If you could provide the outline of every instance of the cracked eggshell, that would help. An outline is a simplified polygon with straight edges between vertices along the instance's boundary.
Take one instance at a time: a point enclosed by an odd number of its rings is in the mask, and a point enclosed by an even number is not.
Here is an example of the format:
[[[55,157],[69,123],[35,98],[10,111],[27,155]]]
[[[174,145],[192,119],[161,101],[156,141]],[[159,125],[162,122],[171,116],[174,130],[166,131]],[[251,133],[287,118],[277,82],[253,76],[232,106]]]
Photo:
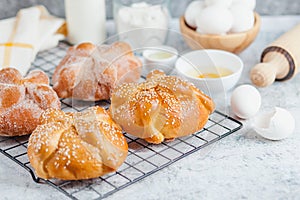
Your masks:
[[[196,19],[197,31],[201,33],[208,34],[213,34],[220,35],[225,34],[231,29],[233,22],[233,17],[229,9],[219,6],[217,6],[213,5],[215,6],[210,6],[203,9],[201,13],[198,15]]]
[[[256,0],[233,0],[232,5],[243,5],[241,6],[246,7],[253,11],[255,8],[256,4]]]
[[[243,32],[251,29],[254,25],[255,18],[254,16],[254,12],[248,8],[244,6],[240,5],[235,5],[230,8],[233,18],[233,24],[231,28],[230,32],[234,33]]]
[[[246,84],[238,87],[234,89],[234,90],[231,97],[231,108],[234,114],[240,118],[245,119],[251,118],[252,117],[259,111],[261,104],[261,96],[258,90],[254,87],[250,85]]]
[[[284,139],[291,135],[294,131],[295,127],[295,120],[291,113],[286,110],[282,108],[276,107],[272,112],[260,114],[254,119],[253,127],[256,132],[263,137],[270,140],[279,140]]]
[[[184,17],[187,24],[191,27],[196,28],[196,21],[195,21],[197,17],[205,7],[205,5],[204,1],[194,1],[190,3],[185,11]]]
[[[205,2],[206,6],[210,6],[215,5],[221,6],[227,8],[229,8],[231,5],[233,1],[234,0],[205,0]]]

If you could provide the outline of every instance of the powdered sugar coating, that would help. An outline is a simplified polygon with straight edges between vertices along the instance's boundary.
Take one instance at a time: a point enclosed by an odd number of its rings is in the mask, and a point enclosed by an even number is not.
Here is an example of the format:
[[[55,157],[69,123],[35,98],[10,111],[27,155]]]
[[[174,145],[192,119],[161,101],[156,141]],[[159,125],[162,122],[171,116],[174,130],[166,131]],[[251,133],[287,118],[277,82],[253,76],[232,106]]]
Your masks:
[[[117,42],[111,45],[103,45],[97,46],[90,43],[82,43],[72,47],[68,50],[66,55],[57,67],[53,75],[53,88],[58,93],[59,97],[64,98],[72,97],[72,98],[90,101],[109,99],[112,91],[117,85],[126,82],[135,82],[140,78],[141,70],[141,61],[134,56],[129,45],[123,42]]]
[[[10,68],[5,68],[0,71],[0,135],[5,136],[13,136],[30,134],[35,129],[39,122],[39,117],[44,110],[50,108],[60,108],[60,101],[56,94],[49,85],[49,81],[47,75],[41,71],[32,71],[24,79],[16,69]]]

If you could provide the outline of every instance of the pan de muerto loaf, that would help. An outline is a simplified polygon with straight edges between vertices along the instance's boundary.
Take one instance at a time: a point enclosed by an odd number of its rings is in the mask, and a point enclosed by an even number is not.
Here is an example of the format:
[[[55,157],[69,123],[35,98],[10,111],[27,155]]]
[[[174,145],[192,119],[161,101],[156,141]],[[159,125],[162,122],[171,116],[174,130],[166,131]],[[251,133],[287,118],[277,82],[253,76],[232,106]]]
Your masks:
[[[74,180],[94,178],[98,177],[110,172],[116,171],[119,166],[123,163],[126,158],[128,150],[128,146],[126,141],[119,126],[113,122],[107,111],[100,107],[92,107],[80,113],[65,113],[61,110],[51,109],[45,111],[41,117],[41,123],[30,136],[28,146],[28,156],[31,164],[38,176],[45,179],[55,178],[65,180]]]
[[[0,135],[5,136],[16,136],[30,134],[36,127],[38,125],[40,116],[43,111],[49,108],[60,108],[60,102],[58,97],[54,90],[49,85],[49,80],[46,74],[41,71],[31,71],[24,79],[19,71],[13,68],[5,68],[0,71]]]
[[[118,84],[130,82],[136,82],[140,77],[142,64],[140,60],[134,56],[130,46],[124,42],[117,42],[111,45],[103,45],[97,46],[90,43],[82,43],[69,48],[66,55],[57,67],[53,75],[53,87],[60,98],[67,98],[71,97],[77,99],[89,101],[96,101],[110,98],[111,92]]]
[[[112,95],[110,110],[112,117],[126,132],[140,138],[144,139],[150,143],[160,143],[166,139],[171,139],[191,134],[203,128],[214,108],[214,104],[212,100],[193,85],[174,76],[167,76],[159,71],[154,71],[148,75],[146,81],[140,84],[136,83],[123,84],[117,87]]]

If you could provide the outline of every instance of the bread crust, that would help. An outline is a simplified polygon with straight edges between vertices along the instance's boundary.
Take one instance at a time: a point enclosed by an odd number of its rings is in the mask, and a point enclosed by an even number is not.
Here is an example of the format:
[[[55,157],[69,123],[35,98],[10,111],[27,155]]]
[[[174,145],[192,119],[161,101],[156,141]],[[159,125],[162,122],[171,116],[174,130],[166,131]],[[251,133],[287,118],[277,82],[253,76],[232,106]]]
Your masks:
[[[125,161],[128,150],[128,146],[125,138],[122,134],[121,128],[113,121],[107,111],[100,107],[92,107],[80,113],[64,113],[63,111],[55,109],[50,109],[44,112],[40,119],[41,125],[39,125],[29,138],[28,149],[28,154],[29,160],[37,175],[42,178],[47,179],[55,178],[65,180],[77,180],[95,178],[114,171]]]
[[[55,70],[53,76],[53,87],[60,98],[67,98],[71,97],[77,99],[89,101],[94,101],[106,99],[109,99],[113,89],[119,84],[127,82],[136,82],[140,77],[142,64],[140,60],[134,56],[130,46],[124,42],[117,42],[111,45],[103,45],[97,46],[91,43],[82,43],[69,48],[66,55],[59,64]]]
[[[30,72],[27,76],[23,78],[18,70],[11,68],[5,68],[0,71],[0,135],[5,136],[17,136],[30,134],[36,127],[38,125],[40,116],[43,111],[49,108],[60,108],[60,102],[58,97],[54,90],[49,85],[49,80],[47,76],[44,72],[38,70]]]
[[[140,138],[144,139],[150,143],[160,143],[166,139],[171,139],[188,135],[196,132],[203,128],[208,119],[209,116],[213,111],[215,107],[212,99],[199,90],[192,84],[184,81],[174,76],[167,76],[163,73],[156,70],[149,74],[146,81],[142,83],[134,83],[124,84],[117,87],[112,95],[110,110],[112,117],[126,132]]]

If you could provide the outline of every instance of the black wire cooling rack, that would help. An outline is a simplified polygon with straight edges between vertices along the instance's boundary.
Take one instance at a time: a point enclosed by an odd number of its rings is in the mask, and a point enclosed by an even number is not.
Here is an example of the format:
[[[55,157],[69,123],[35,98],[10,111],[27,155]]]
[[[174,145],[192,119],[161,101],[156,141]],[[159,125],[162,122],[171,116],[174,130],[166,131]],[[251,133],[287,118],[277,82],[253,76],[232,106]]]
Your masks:
[[[15,162],[28,171],[31,175],[33,180],[38,183],[46,183],[73,199],[102,199],[140,180],[199,150],[204,147],[209,145],[227,136],[240,129],[242,125],[240,122],[216,110],[211,116],[204,128],[200,131],[192,135],[181,138],[178,138],[171,142],[164,142],[158,145],[149,144],[143,140],[136,138],[125,133],[129,148],[128,156],[123,165],[119,168],[117,172],[106,175],[95,179],[80,181],[71,181],[49,180],[40,179],[35,175],[34,171],[29,162],[27,155],[28,136],[16,137],[8,138],[4,137],[0,137],[0,152]],[[56,48],[39,53],[33,65],[33,69],[40,69],[46,72],[50,76],[50,81],[55,68],[65,54],[68,45],[62,42]],[[99,105],[106,108],[110,105],[108,101],[101,101],[92,103],[88,102],[76,101],[69,99],[61,99],[62,106],[62,110],[67,111],[81,111],[91,106]]]

